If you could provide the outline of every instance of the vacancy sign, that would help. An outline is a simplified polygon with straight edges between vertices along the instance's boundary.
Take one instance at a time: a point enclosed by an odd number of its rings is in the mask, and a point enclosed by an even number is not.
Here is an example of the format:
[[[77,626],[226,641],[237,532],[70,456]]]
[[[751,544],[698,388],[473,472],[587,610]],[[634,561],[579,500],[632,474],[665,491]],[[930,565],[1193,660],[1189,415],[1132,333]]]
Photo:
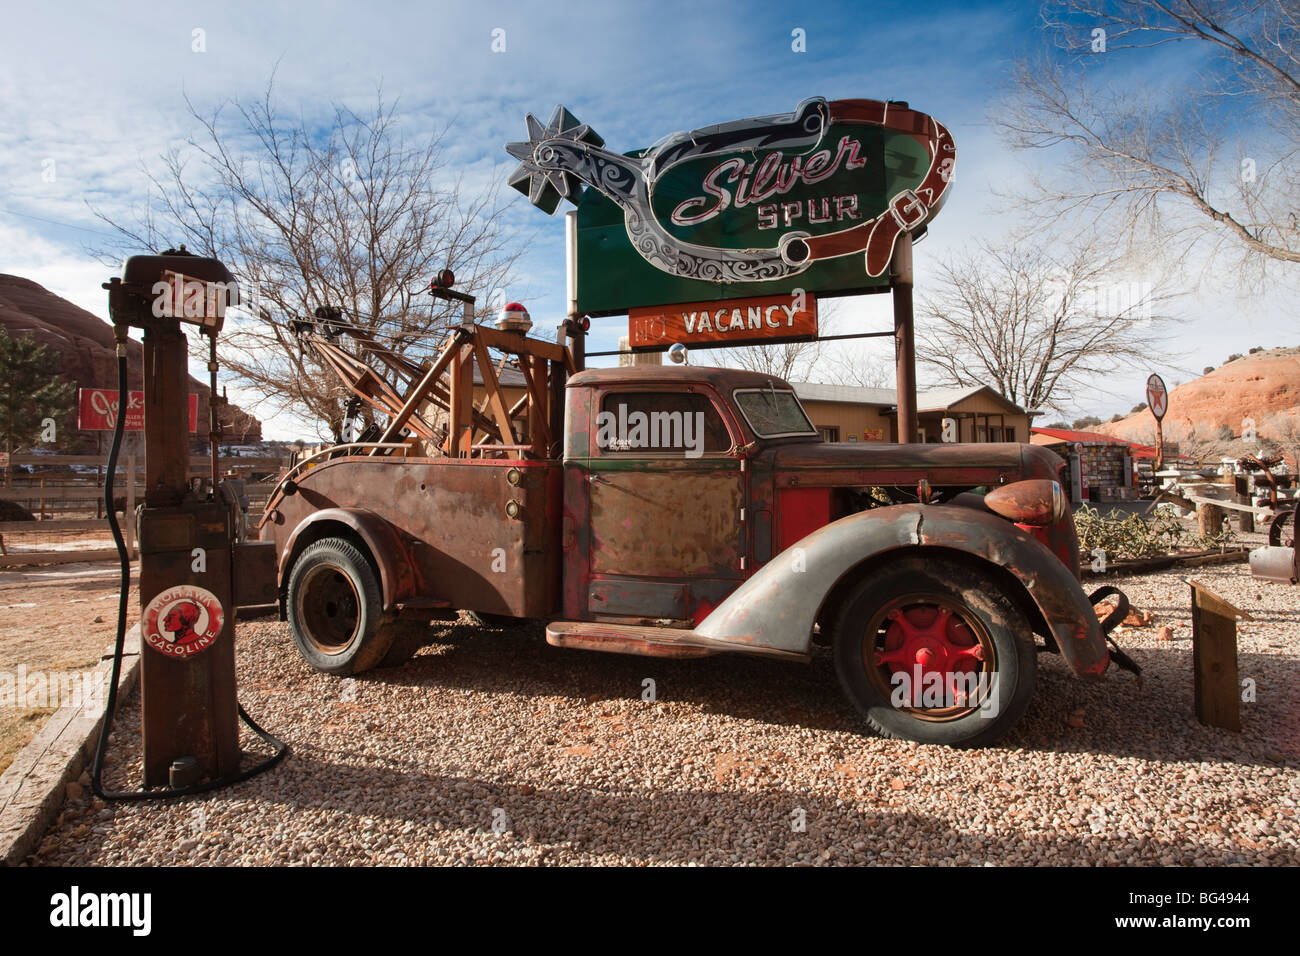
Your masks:
[[[629,310],[629,344],[632,349],[663,349],[679,342],[688,347],[707,344],[711,346],[771,343],[816,338],[818,329],[817,302],[812,294],[799,292],[795,294],[696,303],[663,307],[637,307]]]
[[[118,412],[118,393],[116,389],[81,388],[79,392],[78,429],[90,431],[111,431],[115,429]],[[127,431],[144,430],[144,391],[129,391],[127,409],[123,428]],[[198,430],[198,415],[197,394],[192,392],[188,394],[189,410],[189,431],[195,434]]]

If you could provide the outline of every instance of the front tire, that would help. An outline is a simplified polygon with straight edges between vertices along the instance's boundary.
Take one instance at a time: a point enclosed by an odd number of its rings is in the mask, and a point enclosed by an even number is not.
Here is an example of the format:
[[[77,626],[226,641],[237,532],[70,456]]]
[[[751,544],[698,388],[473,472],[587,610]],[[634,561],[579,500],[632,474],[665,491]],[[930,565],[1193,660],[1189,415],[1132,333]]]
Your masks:
[[[384,617],[382,594],[377,574],[368,560],[353,544],[343,538],[324,538],[308,546],[294,563],[290,574],[287,597],[287,616],[294,642],[303,658],[316,670],[339,676],[358,674],[381,664],[389,653],[397,636],[398,621]]]
[[[833,631],[833,653],[837,673],[845,693],[875,732],[887,737],[958,747],[986,746],[998,740],[1020,719],[1032,696],[1036,674],[1036,650],[1030,626],[1024,614],[989,574],[949,559],[910,556],[876,569],[855,586],[842,608]]]

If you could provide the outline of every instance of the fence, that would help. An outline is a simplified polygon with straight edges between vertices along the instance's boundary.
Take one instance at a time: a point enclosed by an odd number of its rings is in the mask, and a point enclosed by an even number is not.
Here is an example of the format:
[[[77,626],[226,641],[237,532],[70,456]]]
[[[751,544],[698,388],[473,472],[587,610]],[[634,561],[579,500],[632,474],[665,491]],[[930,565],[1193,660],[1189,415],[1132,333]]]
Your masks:
[[[11,477],[12,485],[0,487],[0,502],[18,503],[38,519],[0,521],[0,568],[101,560],[117,556],[104,510],[103,468],[106,459],[97,456],[13,455],[13,465],[28,465],[44,471]],[[143,460],[133,455],[121,460],[114,481],[115,508],[132,558],[137,554],[133,515],[143,493]],[[290,462],[279,458],[229,458],[219,459],[223,475],[232,472],[249,479],[280,473]],[[245,486],[249,499],[249,524],[257,524],[274,481],[251,481]],[[190,477],[210,475],[210,460],[205,457],[190,458]],[[99,474],[76,474],[73,467],[98,466]]]

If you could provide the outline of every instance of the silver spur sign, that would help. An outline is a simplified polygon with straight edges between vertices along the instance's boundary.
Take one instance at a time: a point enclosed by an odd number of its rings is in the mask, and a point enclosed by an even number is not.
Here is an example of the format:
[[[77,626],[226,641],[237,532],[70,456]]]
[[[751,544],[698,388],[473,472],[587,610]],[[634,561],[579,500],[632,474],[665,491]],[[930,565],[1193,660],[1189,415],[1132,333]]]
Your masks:
[[[527,141],[508,144],[506,150],[521,162],[509,182],[550,214],[566,198],[578,208],[578,309],[594,315],[623,313],[635,307],[787,294],[796,288],[824,295],[871,291],[888,285],[888,265],[899,234],[922,232],[944,202],[955,171],[956,150],[949,130],[931,117],[896,102],[810,98],[790,112],[752,118],[669,135],[652,147],[623,154],[607,149],[602,138],[561,106],[545,125],[529,114]]]

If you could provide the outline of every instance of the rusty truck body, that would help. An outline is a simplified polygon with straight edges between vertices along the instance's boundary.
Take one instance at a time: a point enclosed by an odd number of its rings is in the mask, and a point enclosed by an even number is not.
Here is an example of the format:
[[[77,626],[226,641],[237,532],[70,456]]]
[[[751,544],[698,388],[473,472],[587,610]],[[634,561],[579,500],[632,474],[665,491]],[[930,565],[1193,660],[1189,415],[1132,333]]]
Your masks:
[[[558,647],[682,658],[737,652],[803,663],[829,647],[843,689],[871,727],[885,735],[958,746],[989,744],[1012,727],[1030,701],[1039,647],[1059,653],[1079,679],[1099,680],[1122,654],[1107,647],[1107,629],[1122,613],[1100,623],[1080,583],[1079,547],[1057,455],[1028,444],[823,443],[789,384],[771,375],[722,368],[638,366],[546,376],[527,356],[532,422],[510,421],[521,409],[472,409],[464,369],[489,330],[473,326],[449,347],[450,386],[440,395],[469,425],[428,428],[437,454],[422,454],[390,428],[377,442],[338,445],[285,474],[267,505],[260,536],[275,546],[279,602],[302,656],[317,669],[340,675],[402,662],[425,642],[430,621],[463,612],[545,622],[546,641]],[[501,442],[489,448],[475,441],[494,429]]]

